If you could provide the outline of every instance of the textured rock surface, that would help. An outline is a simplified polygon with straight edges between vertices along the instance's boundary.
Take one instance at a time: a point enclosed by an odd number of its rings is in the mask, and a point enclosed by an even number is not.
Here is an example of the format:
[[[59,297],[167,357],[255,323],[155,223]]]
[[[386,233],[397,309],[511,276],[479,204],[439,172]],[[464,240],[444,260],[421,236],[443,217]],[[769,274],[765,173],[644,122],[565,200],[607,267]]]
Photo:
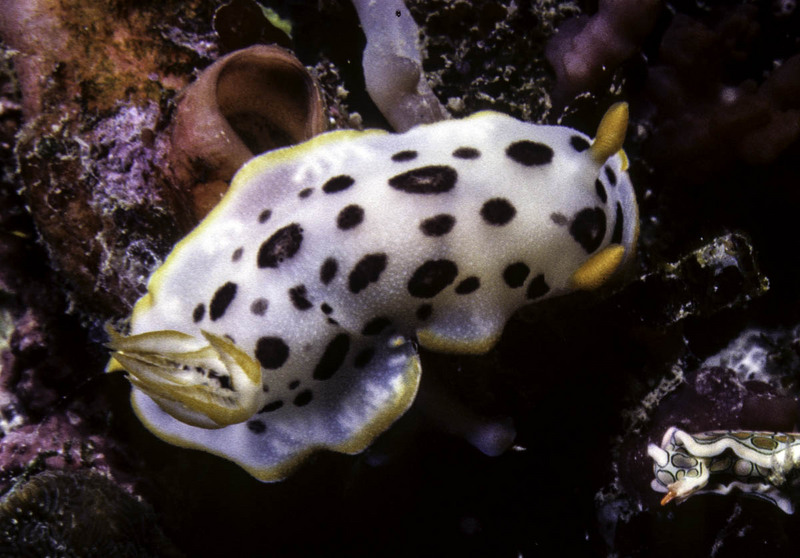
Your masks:
[[[203,16],[198,4],[181,3],[181,10],[171,10],[168,5],[142,10],[118,1],[110,7],[112,17],[95,3],[76,0],[57,2],[38,0],[30,2],[4,2],[2,33],[7,45],[17,51],[12,57],[17,71],[25,120],[16,148],[23,193],[51,262],[69,283],[81,308],[107,317],[127,309],[140,292],[150,269],[193,224],[193,217],[183,194],[168,183],[163,174],[163,142],[159,136],[170,98],[191,79],[193,68],[205,63],[214,52],[207,40],[210,30],[199,33],[190,22]]]
[[[125,557],[151,557],[177,558],[182,556],[164,535],[158,525],[158,520],[151,508],[129,495],[108,479],[96,473],[68,473],[44,472],[17,486],[0,501],[0,551],[9,556],[47,556],[97,558],[106,556]]]

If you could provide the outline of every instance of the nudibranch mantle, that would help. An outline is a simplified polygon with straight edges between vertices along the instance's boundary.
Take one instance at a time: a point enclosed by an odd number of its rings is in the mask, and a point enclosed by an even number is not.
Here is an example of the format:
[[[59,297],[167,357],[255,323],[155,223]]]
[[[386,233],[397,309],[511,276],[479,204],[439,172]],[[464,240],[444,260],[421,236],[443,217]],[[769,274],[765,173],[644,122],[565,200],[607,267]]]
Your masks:
[[[110,332],[113,354],[108,370],[126,370],[133,385],[132,404],[143,423],[160,438],[181,446],[202,449],[234,461],[262,481],[281,480],[309,453],[322,448],[356,454],[410,407],[419,384],[420,363],[414,339],[427,349],[456,353],[485,353],[495,345],[509,316],[520,306],[574,290],[596,288],[633,257],[638,229],[637,207],[622,146],[627,125],[627,105],[613,105],[601,122],[596,140],[567,127],[533,125],[493,111],[417,127],[403,133],[336,131],[252,159],[237,173],[226,196],[196,229],[183,239],[149,280],[148,291],[135,305],[127,335]]]

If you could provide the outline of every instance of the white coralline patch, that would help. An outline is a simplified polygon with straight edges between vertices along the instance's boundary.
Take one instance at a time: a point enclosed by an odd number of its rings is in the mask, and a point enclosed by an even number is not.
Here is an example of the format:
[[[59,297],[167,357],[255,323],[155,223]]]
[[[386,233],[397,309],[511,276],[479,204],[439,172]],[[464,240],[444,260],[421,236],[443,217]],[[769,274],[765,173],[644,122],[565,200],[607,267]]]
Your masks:
[[[728,368],[734,371],[741,382],[752,381],[760,381],[780,388],[780,378],[800,366],[800,358],[794,353],[789,354],[782,348],[791,345],[792,339],[796,338],[795,332],[788,332],[784,330],[772,330],[764,328],[747,328],[741,333],[722,350],[704,361],[702,367],[720,366]]]

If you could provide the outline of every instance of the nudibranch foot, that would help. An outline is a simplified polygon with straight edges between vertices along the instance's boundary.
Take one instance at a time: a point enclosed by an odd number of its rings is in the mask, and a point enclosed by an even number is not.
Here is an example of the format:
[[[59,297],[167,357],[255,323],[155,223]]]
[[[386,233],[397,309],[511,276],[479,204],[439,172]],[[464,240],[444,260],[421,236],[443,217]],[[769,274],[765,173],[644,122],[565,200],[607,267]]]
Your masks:
[[[787,479],[800,464],[800,433],[785,433],[746,431],[713,431],[693,434],[671,427],[666,431],[660,447],[653,444],[648,445],[648,453],[653,460],[655,478],[651,484],[653,490],[666,493],[660,504],[665,505],[674,499],[679,504],[693,495],[706,493],[727,494],[734,490],[771,502],[787,514],[793,513],[794,505],[786,493]]]

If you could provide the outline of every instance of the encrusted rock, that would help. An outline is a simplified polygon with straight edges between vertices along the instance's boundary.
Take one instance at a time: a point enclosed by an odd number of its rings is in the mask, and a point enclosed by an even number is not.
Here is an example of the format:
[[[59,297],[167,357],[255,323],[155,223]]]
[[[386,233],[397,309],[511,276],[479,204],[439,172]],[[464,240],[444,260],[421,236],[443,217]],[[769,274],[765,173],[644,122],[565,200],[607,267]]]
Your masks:
[[[114,556],[157,556],[167,558],[178,558],[182,555],[165,536],[159,524],[159,520],[151,508],[120,489],[114,482],[97,473],[82,471],[78,472],[44,472],[19,485],[0,501],[0,548],[7,556],[81,556],[85,557]]]
[[[744,235],[733,233],[718,237],[674,262],[662,264],[656,271],[647,274],[628,288],[624,296],[637,310],[641,320],[650,325],[666,326],[690,316],[708,316],[727,308],[738,307],[766,293],[769,288],[769,281],[760,271],[750,240]]]

